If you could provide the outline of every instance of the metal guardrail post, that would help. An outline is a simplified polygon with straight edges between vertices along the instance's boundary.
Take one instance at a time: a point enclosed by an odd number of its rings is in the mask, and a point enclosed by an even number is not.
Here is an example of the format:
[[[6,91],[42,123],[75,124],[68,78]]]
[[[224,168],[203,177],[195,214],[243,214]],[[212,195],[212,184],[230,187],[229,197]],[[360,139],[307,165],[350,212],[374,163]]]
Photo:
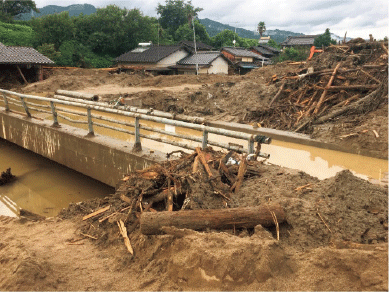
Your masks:
[[[248,140],[248,154],[253,154],[254,152],[254,139],[252,135]]]
[[[135,143],[133,149],[133,151],[140,151],[142,150],[140,136],[140,122],[139,124],[140,118],[138,117],[139,116],[135,117]]]
[[[59,125],[57,117],[57,113],[55,109],[55,105],[54,105],[53,101],[50,101],[51,111],[52,109],[53,121],[53,126],[59,126]]]
[[[87,109],[88,125],[89,131],[88,135],[94,135],[93,124],[91,112],[91,108],[88,107]]]
[[[24,97],[20,97],[21,100],[25,111],[29,119],[30,117],[31,119],[31,113],[30,113],[26,103],[25,102]]]
[[[202,147],[203,151],[207,146],[208,142],[208,131],[204,130],[203,131],[203,136],[202,143]]]
[[[10,110],[7,97],[5,93],[3,93],[3,96],[5,105],[5,109],[7,112],[10,111]]]

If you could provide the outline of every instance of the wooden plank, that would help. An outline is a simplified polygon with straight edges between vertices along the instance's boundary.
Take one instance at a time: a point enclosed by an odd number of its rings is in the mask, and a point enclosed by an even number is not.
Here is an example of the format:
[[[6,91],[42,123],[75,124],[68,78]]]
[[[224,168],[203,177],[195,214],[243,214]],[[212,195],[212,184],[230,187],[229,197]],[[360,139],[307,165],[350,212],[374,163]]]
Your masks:
[[[111,205],[107,206],[98,210],[83,217],[83,221],[84,221],[88,219],[96,216],[105,212],[110,209]]]
[[[127,230],[125,226],[123,221],[122,220],[116,221],[119,228],[119,230],[124,240],[125,245],[128,251],[129,251],[133,256],[134,252],[127,234]]]
[[[200,147],[197,147],[196,150],[197,153],[201,163],[202,163],[205,169],[209,176],[209,177],[213,177],[213,175],[205,158],[204,154],[201,150]]]

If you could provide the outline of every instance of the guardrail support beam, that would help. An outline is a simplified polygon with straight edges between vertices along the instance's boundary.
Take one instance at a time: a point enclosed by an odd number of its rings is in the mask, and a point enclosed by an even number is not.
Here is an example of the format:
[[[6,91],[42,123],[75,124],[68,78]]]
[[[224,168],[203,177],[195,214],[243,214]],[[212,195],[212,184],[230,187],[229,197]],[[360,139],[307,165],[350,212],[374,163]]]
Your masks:
[[[10,111],[10,110],[7,97],[5,93],[3,93],[3,97],[5,105],[5,110],[6,112]]]
[[[88,125],[89,132],[88,135],[90,136],[94,136],[93,124],[91,112],[91,108],[88,107],[87,109]]]
[[[202,144],[202,148],[203,150],[207,147],[208,143],[208,131],[204,130],[203,131],[203,135]]]
[[[50,104],[53,117],[53,125],[51,126],[58,127],[59,125],[57,117],[57,113],[55,109],[55,106],[53,101],[50,101]]]
[[[22,102],[23,106],[28,118],[31,118],[31,113],[30,113],[26,103],[25,102],[24,97],[20,97],[20,98]]]
[[[135,117],[135,143],[133,149],[133,151],[138,152],[136,151],[141,151],[142,149],[140,137],[140,119],[137,115],[137,117]]]

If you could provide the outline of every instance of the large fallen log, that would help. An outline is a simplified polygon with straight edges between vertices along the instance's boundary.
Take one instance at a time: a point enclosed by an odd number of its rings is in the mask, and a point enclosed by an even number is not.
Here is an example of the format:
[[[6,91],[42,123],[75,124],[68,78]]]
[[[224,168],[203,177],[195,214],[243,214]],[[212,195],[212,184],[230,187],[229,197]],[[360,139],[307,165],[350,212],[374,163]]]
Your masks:
[[[61,95],[74,98],[82,99],[92,101],[97,101],[99,100],[99,96],[94,94],[84,93],[72,91],[62,90],[58,89],[56,92],[57,95]]]
[[[160,229],[165,226],[171,226],[183,229],[203,230],[208,228],[213,229],[218,229],[243,228],[241,227],[250,228],[257,226],[255,225],[274,226],[277,222],[280,223],[285,221],[286,216],[282,207],[278,205],[263,205],[263,206],[239,208],[223,209],[192,210],[188,210],[173,212],[161,211],[163,212],[142,212],[140,219],[140,228],[142,233],[146,235],[160,234],[164,232]],[[274,220],[276,217],[276,222]]]

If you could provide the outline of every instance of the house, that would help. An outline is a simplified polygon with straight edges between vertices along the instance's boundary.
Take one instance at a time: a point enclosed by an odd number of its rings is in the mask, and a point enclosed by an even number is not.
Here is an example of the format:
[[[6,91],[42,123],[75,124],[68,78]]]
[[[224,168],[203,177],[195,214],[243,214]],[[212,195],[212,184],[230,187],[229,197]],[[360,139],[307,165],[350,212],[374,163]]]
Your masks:
[[[170,74],[175,73],[169,67],[175,65],[180,60],[186,57],[190,54],[190,51],[181,45],[150,45],[147,49],[127,52],[116,58],[116,62],[119,68],[125,68],[132,67],[141,68],[147,71],[156,72],[163,74]]]
[[[312,46],[313,46],[315,38],[319,36],[320,35],[302,35],[300,36],[289,36],[285,41],[281,43],[281,45],[283,48],[292,47],[309,48]]]
[[[177,65],[169,67],[176,70],[177,74],[185,74],[187,75],[192,74],[196,74],[196,67],[199,74],[228,74],[228,69],[229,65],[227,60],[224,55],[217,51],[199,51],[188,56],[177,62]]]
[[[198,52],[201,51],[210,51],[215,49],[211,46],[201,42],[197,42],[196,40],[196,48]],[[180,45],[184,46],[184,47],[192,52],[195,52],[195,46],[193,41],[182,41],[177,44]]]
[[[253,69],[260,67],[271,62],[269,59],[251,51],[244,49],[246,48],[232,47],[222,47],[221,52],[229,61],[232,69],[239,74],[245,74]]]
[[[39,81],[43,80],[43,65],[51,65],[55,63],[31,47],[6,46],[0,42],[0,77],[2,80],[5,76],[5,74],[13,74],[10,72],[17,72],[18,75],[20,75],[25,83],[33,81]]]
[[[269,36],[262,36],[264,37],[260,37],[260,39],[258,41],[259,44],[266,44],[270,41],[271,37]]]
[[[267,58],[271,58],[276,56],[280,54],[281,52],[281,51],[273,47],[267,45],[261,44],[257,45],[259,46],[254,46],[250,48],[251,51],[260,55]]]

